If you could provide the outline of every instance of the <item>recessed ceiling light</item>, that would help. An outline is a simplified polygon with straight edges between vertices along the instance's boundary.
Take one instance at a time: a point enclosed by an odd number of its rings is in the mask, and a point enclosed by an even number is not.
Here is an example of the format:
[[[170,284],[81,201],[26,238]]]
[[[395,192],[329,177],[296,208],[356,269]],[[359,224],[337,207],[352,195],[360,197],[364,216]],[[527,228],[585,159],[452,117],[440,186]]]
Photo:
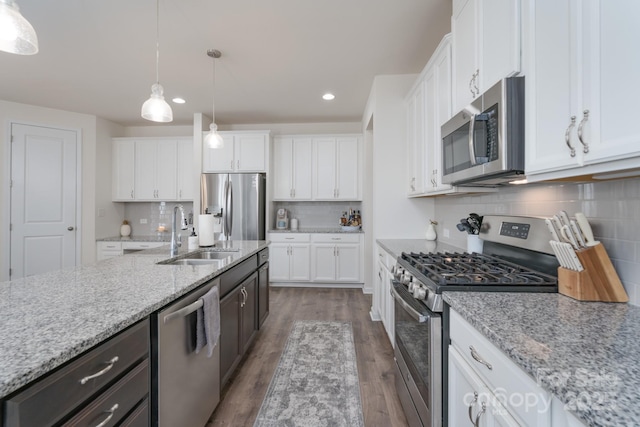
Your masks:
[[[172,99],[172,103],[173,102],[177,104],[184,104],[186,102],[183,98],[177,97],[176,97]]]
[[[331,93],[327,93],[322,96],[323,99],[328,101],[331,100],[335,99],[335,95]]]

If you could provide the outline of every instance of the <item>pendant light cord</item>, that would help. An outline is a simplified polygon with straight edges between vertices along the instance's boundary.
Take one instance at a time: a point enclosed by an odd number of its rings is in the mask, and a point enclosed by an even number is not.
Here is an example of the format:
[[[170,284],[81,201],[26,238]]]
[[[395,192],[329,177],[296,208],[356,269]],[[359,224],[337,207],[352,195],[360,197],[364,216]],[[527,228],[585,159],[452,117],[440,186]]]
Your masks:
[[[157,14],[156,19],[156,83],[159,83],[159,21],[160,17],[159,10],[159,0],[156,0],[157,5],[156,10]]]
[[[215,76],[216,78],[215,71],[215,61],[216,63],[215,57],[212,58],[213,62],[213,81],[212,100],[212,123],[216,124],[215,123]]]

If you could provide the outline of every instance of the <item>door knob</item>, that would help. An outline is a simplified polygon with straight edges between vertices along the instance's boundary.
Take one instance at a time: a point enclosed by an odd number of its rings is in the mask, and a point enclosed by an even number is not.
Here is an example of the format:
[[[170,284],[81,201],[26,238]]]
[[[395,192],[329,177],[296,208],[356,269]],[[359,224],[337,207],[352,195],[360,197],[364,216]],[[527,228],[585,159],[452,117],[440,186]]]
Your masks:
[[[66,229],[69,231],[73,231],[74,229],[74,227],[72,226],[70,226]]]

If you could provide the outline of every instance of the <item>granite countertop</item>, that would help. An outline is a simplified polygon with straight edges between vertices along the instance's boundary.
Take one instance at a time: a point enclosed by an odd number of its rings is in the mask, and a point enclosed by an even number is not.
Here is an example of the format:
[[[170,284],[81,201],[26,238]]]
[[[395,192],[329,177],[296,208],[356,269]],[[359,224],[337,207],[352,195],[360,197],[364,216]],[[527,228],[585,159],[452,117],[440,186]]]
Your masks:
[[[134,235],[125,237],[119,236],[109,237],[96,239],[96,241],[124,242],[169,242],[171,237],[171,233],[164,233],[160,235]]]
[[[453,245],[438,241],[431,241],[424,239],[379,239],[375,241],[386,251],[395,258],[397,258],[404,252],[422,252],[426,253],[435,252],[465,252],[465,249]]]
[[[362,229],[355,231],[348,231],[342,230],[339,226],[334,228],[300,228],[296,230],[292,230],[288,229],[284,230],[280,229],[272,229],[268,230],[268,233],[345,233],[352,234],[365,233]]]
[[[544,388],[566,405],[566,409],[590,426],[637,426],[640,419],[640,341],[637,336],[640,329],[640,307],[620,303],[581,302],[556,293],[507,293],[443,292],[444,300],[457,312]]]
[[[191,266],[157,265],[156,262],[169,258],[169,245],[109,259],[98,263],[0,283],[0,399],[140,320],[230,268],[269,245],[267,241],[230,241],[225,243],[227,248],[234,250],[230,258],[215,264]],[[179,252],[179,256],[189,252],[184,244]]]

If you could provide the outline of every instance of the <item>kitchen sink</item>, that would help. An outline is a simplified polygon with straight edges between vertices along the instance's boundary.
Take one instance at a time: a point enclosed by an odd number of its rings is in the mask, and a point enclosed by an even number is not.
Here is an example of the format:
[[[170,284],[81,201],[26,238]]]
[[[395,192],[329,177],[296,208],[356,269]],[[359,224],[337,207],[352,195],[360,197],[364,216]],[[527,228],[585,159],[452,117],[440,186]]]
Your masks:
[[[206,250],[189,253],[176,258],[171,258],[171,259],[158,262],[158,264],[165,265],[208,265],[220,263],[224,260],[226,260],[239,251],[238,249],[232,250]]]

